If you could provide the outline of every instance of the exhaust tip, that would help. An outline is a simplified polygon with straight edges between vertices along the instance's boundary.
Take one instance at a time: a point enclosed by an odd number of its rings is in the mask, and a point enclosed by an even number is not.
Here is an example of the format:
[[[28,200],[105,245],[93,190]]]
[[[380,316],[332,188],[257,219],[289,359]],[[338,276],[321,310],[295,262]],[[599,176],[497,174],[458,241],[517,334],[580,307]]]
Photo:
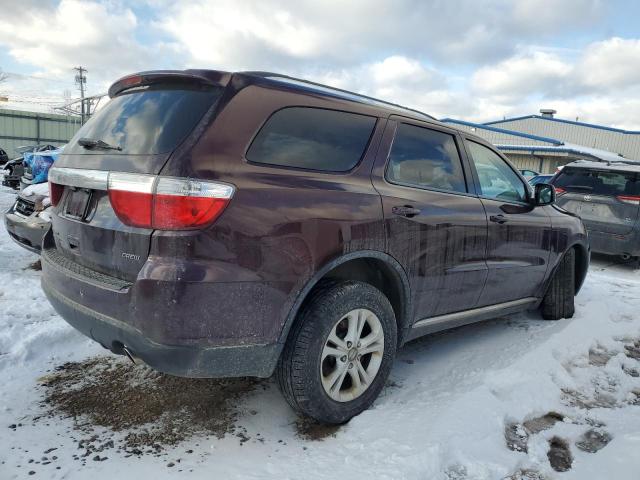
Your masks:
[[[136,361],[134,356],[133,355],[125,345],[124,347],[123,345],[122,350],[125,356],[134,364],[136,364]]]
[[[136,364],[135,356],[124,344],[118,341],[114,341],[110,349],[113,353],[126,356],[132,363]]]

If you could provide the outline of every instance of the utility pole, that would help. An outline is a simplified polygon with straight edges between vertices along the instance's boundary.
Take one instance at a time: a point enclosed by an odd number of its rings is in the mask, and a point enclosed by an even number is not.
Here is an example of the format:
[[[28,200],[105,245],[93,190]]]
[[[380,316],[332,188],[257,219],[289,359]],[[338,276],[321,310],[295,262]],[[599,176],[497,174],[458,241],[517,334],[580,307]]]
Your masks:
[[[87,70],[81,66],[73,68],[79,73],[75,77],[75,82],[79,87],[81,95],[81,123],[84,124],[86,119],[85,104],[85,92],[86,78],[85,73],[87,73]]]

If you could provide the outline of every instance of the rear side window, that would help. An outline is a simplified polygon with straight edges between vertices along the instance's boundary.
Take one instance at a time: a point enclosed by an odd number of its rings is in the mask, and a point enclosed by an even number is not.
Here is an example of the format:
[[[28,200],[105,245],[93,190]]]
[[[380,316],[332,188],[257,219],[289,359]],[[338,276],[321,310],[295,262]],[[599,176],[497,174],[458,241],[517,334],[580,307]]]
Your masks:
[[[85,154],[89,153],[112,154],[157,154],[168,153],[175,149],[193,129],[206,112],[217,100],[221,94],[222,88],[195,89],[191,90],[158,87],[131,90],[112,99],[87,122],[76,134],[65,149],[65,153]],[[101,140],[123,150],[87,150],[76,142],[81,138],[89,138],[95,140]]]
[[[466,186],[459,153],[453,135],[429,129],[406,124],[399,124],[391,151],[387,171],[387,179],[395,183],[406,184],[414,186],[459,192],[466,192]]]
[[[272,165],[336,172],[342,172],[350,170],[359,162],[367,146],[376,122],[376,118],[357,114],[323,109],[299,107],[290,107],[278,111],[271,116],[255,138],[250,147],[246,156],[249,161]]]
[[[554,185],[567,191],[574,192],[608,196],[625,195],[640,195],[640,180],[636,173],[624,172],[602,171],[565,167],[558,175],[554,181]]]

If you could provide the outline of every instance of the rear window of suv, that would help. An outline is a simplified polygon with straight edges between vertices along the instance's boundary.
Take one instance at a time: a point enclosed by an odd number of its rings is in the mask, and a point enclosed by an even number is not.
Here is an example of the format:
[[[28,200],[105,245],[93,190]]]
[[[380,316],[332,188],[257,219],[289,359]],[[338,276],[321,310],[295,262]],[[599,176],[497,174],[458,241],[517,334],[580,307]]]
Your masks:
[[[349,171],[358,164],[368,144],[376,122],[376,118],[358,114],[317,108],[297,107],[290,107],[278,111],[270,117],[254,139],[246,155],[247,159],[252,162],[280,166],[335,172]]]
[[[66,148],[64,153],[86,154],[90,153],[111,154],[161,154],[171,152],[183,141],[221,94],[222,88],[191,89],[155,86],[134,89],[114,97],[79,130]],[[114,150],[86,149],[76,142],[81,138],[89,138],[95,140],[101,140],[111,145],[121,147],[121,151]]]
[[[640,180],[637,173],[629,172],[606,171],[565,167],[558,175],[554,181],[554,185],[568,191],[598,195],[610,196],[623,195],[640,195]]]

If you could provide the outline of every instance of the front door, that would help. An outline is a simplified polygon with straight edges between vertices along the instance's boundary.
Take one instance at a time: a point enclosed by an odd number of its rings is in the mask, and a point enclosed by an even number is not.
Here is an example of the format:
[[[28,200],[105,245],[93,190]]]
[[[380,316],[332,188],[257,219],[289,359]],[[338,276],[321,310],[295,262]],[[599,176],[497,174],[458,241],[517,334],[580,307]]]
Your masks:
[[[389,121],[374,172],[374,185],[381,194],[386,227],[388,252],[401,263],[409,275],[412,290],[415,320],[468,309],[476,306],[487,276],[485,259],[487,220],[482,204],[468,186],[472,184],[465,174],[460,152],[460,138],[452,131],[418,123]]]
[[[508,162],[488,146],[468,140],[466,145],[470,160],[475,169],[478,192],[487,214],[488,222],[487,256],[488,278],[478,306],[492,305],[534,296],[544,279],[548,265],[551,237],[551,222],[545,206],[534,208],[529,201],[530,190]]]

